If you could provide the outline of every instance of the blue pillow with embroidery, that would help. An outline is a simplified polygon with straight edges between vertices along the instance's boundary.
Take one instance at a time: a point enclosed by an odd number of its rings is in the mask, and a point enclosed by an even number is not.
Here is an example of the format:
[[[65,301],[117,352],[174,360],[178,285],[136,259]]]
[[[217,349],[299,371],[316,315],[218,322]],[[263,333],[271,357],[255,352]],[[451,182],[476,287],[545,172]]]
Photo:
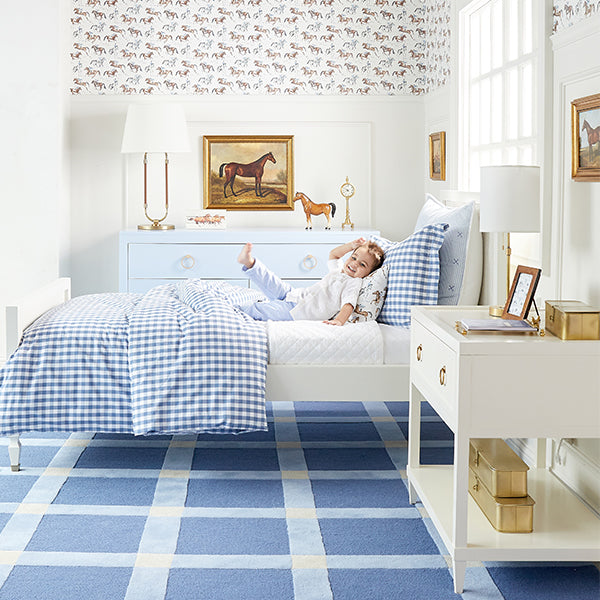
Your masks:
[[[415,231],[420,230],[425,226],[437,223],[447,223],[448,227],[440,251],[440,274],[438,290],[438,305],[477,304],[481,285],[481,236],[475,224],[474,201],[459,207],[447,207],[432,196],[428,194],[427,199],[421,210],[416,222]]]
[[[402,242],[395,242],[376,236],[370,238],[381,246],[385,253],[385,259],[383,265],[388,267],[388,291],[382,310],[377,320],[382,323],[391,325],[406,326],[410,325],[411,309],[412,305],[431,305],[437,303],[440,268],[439,253],[447,226],[446,224],[429,225],[414,233]]]

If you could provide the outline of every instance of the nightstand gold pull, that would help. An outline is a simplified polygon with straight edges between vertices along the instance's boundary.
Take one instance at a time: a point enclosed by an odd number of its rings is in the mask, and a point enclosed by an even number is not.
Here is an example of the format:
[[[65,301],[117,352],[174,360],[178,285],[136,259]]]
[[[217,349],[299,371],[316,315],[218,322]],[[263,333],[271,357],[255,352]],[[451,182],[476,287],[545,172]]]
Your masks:
[[[309,254],[304,258],[302,263],[305,269],[310,270],[314,269],[317,265],[318,261],[317,262],[317,258],[312,255]]]
[[[195,261],[194,257],[188,254],[183,257],[182,258],[180,262],[182,267],[187,270],[192,269],[195,265]]]
[[[416,350],[416,355],[417,361],[421,361],[422,357],[422,346],[420,343]]]
[[[446,367],[444,366],[440,369],[439,376],[440,385],[445,386],[446,384]]]

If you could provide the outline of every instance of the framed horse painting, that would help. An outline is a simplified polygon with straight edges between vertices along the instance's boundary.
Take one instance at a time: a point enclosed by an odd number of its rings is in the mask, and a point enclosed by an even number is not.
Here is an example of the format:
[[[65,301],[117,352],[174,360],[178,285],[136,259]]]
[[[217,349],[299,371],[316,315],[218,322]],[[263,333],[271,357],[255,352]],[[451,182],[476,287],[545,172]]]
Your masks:
[[[600,93],[573,100],[571,104],[572,128],[572,178],[579,181],[600,182]]]
[[[294,210],[293,153],[293,136],[203,136],[204,193],[204,208],[234,210]]]
[[[429,134],[429,161],[430,179],[445,181],[446,177],[446,158],[445,131]]]

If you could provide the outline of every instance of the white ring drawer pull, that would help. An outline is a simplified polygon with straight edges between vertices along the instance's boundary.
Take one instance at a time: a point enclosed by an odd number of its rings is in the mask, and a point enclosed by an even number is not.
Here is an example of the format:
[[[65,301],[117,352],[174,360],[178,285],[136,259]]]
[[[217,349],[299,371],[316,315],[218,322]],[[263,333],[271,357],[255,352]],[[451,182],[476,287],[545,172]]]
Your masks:
[[[446,368],[444,365],[440,370],[439,375],[439,379],[440,385],[445,386],[446,384]]]
[[[184,256],[181,259],[180,263],[183,268],[188,270],[193,268],[195,265],[195,261],[194,257],[188,254]]]
[[[317,265],[318,261],[317,258],[312,255],[308,254],[303,260],[302,263],[305,269],[310,270],[314,269]]]
[[[416,358],[419,363],[422,359],[422,349],[423,349],[421,344],[420,343],[416,350]]]

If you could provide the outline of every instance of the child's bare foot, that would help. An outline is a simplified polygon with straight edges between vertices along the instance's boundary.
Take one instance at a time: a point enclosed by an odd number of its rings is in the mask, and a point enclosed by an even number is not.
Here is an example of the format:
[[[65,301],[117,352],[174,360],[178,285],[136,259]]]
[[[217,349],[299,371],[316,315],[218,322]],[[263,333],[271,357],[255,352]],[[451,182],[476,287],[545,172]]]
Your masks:
[[[238,257],[238,262],[244,266],[249,269],[254,266],[255,260],[251,255],[252,245],[251,243],[246,243]]]

